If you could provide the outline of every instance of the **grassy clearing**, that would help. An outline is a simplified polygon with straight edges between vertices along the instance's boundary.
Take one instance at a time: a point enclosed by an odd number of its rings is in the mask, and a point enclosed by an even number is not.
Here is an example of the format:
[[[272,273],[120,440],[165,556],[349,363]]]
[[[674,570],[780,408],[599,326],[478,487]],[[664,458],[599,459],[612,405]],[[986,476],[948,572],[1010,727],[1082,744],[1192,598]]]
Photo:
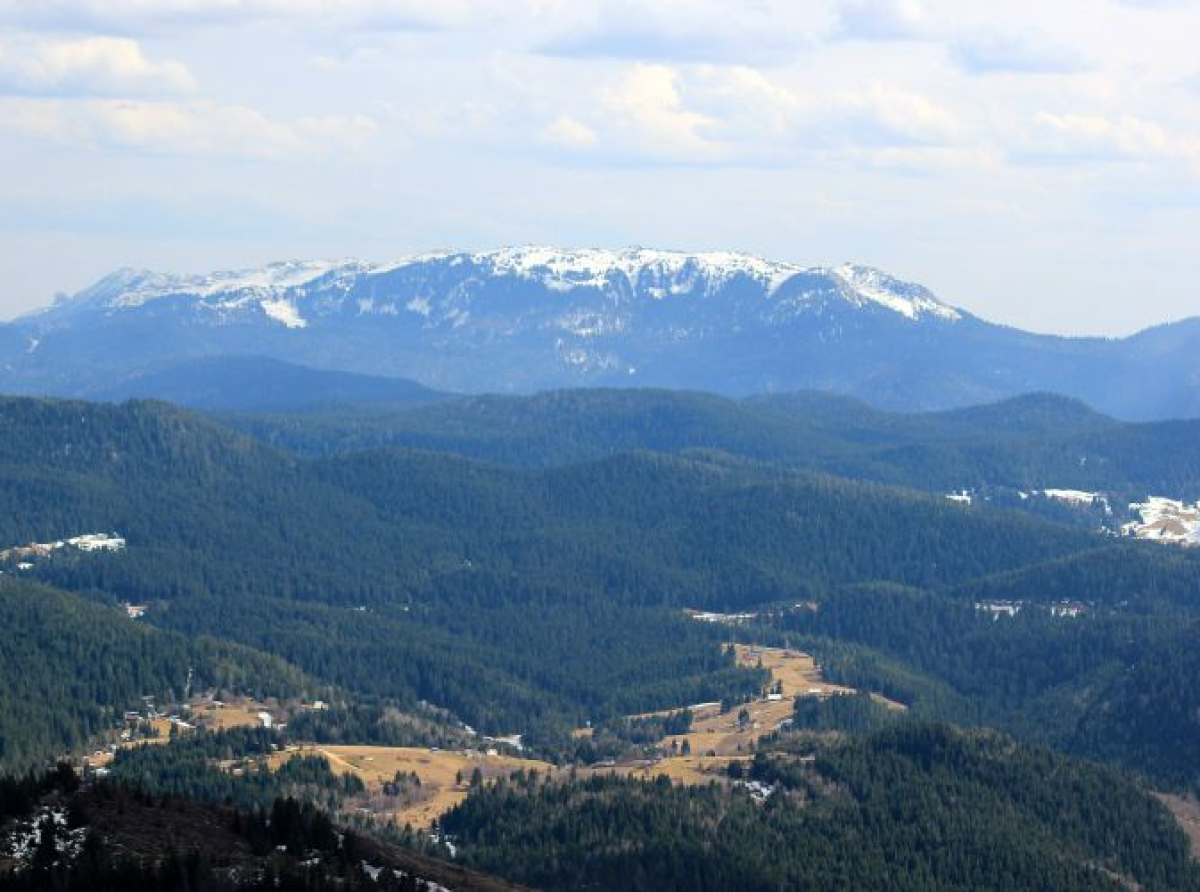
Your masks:
[[[246,698],[237,698],[226,701],[220,701],[204,698],[191,701],[186,719],[190,722],[212,731],[243,727],[261,727],[263,723],[259,716],[262,712],[271,715],[273,723],[279,721],[281,714],[278,704],[261,702]]]
[[[795,697],[829,697],[856,693],[854,689],[832,683],[823,677],[813,656],[795,650],[738,644],[734,646],[738,663],[747,666],[760,665],[770,672],[772,683],[778,682],[780,686],[779,698],[762,697],[722,714],[717,706],[707,706],[693,710],[694,719],[690,733],[668,737],[664,744],[669,748],[675,743],[681,752],[686,741],[693,756],[735,757],[749,754],[753,745],[761,738],[777,730],[791,718]],[[872,698],[891,709],[903,710],[905,706],[874,694]],[[674,760],[668,757],[660,765]],[[744,709],[745,719],[738,718]],[[694,773],[684,769],[683,774]]]
[[[670,754],[657,761],[638,761],[597,768],[601,772],[613,771],[646,777],[664,774],[684,783],[706,783],[719,778],[720,771],[732,759],[748,759],[759,739],[776,731],[791,719],[795,697],[830,697],[856,693],[854,689],[827,681],[812,655],[795,650],[736,644],[735,649],[737,663],[747,666],[760,665],[770,673],[771,685],[779,684],[777,697],[765,696],[722,713],[719,704],[702,704],[689,707],[694,717],[689,733],[665,737],[663,747]],[[903,710],[904,705],[873,694],[873,699],[890,709]],[[682,708],[678,707],[631,718],[663,716]],[[579,729],[577,736],[590,735],[590,729]],[[686,743],[688,754],[683,754]]]
[[[394,820],[397,825],[411,824],[415,828],[428,829],[439,816],[464,799],[469,794],[471,778],[477,768],[484,780],[510,775],[519,770],[550,771],[552,766],[544,762],[501,755],[491,755],[470,751],[446,751],[407,747],[305,745],[301,747],[293,747],[272,757],[271,766],[276,767],[298,753],[323,755],[336,773],[353,773],[363,781],[368,790],[365,808],[380,822]],[[400,775],[414,773],[420,780],[419,789],[409,788],[397,795],[385,793],[384,786]]]

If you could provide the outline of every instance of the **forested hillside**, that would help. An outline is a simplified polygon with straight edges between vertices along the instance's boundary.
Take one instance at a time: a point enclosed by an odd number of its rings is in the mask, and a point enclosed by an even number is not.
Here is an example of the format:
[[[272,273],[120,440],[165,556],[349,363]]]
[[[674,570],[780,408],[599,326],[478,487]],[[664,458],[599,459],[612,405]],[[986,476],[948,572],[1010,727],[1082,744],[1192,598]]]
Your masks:
[[[1045,601],[1025,600],[1014,617],[980,610],[974,601],[927,591],[875,585],[845,587],[829,594],[815,611],[793,611],[774,620],[775,627],[791,634],[791,641],[820,654],[830,675],[848,685],[879,691],[910,706],[917,715],[1006,728],[1028,739],[1046,740],[1067,751],[1111,760],[1174,784],[1196,784],[1195,711],[1200,704],[1200,691],[1185,671],[1197,634],[1195,606],[1129,610],[1119,608],[1120,592],[1145,592],[1132,586],[1118,587],[1110,601],[1096,600],[1079,615],[1064,615],[1052,589]],[[1195,567],[1180,579],[1190,587],[1186,598],[1194,603]],[[1029,581],[1036,587],[1040,579],[1032,573]]]
[[[4,628],[4,646],[0,650],[0,771],[24,771],[84,746],[92,737],[117,725],[124,711],[144,708],[143,696],[167,703],[182,699],[190,676],[192,685],[266,696],[296,696],[316,687],[298,671],[276,658],[221,640],[188,637],[132,623],[122,613],[40,585],[0,577],[0,628]]]
[[[1188,859],[1187,841],[1163,806],[1116,772],[1085,765],[988,733],[960,732],[937,726],[910,725],[864,738],[809,746],[807,755],[762,751],[745,774],[758,788],[686,787],[600,775],[564,782],[536,778],[487,786],[447,815],[443,823],[468,863],[541,888],[710,889],[1037,889],[1118,890],[1134,882],[1147,889],[1200,889],[1200,868]]]
[[[421,406],[365,404],[315,407],[301,413],[280,408],[255,414],[222,412],[221,419],[269,443],[312,456],[389,446],[445,451],[518,466],[568,464],[637,449],[671,453],[712,450],[803,469],[936,491],[1060,488],[1112,491],[1122,498],[1156,493],[1191,499],[1200,498],[1200,461],[1195,448],[1200,422],[1184,420],[1129,425],[1096,413],[1077,401],[1046,394],[1033,394],[982,407],[922,414],[886,412],[849,397],[809,392],[734,400],[709,394],[651,390],[572,390],[523,397],[491,396],[464,397]]]
[[[994,720],[1022,732],[1020,711],[1057,685],[1094,685],[1156,634],[1151,621],[1123,620],[1133,643],[1088,649],[1080,672],[1034,671],[1001,703],[976,696],[989,677],[984,661],[951,665],[948,654],[1004,651],[998,626],[965,631],[942,619],[960,609],[970,626],[975,601],[992,598],[1080,601],[1191,613],[1198,560],[1149,545],[1123,544],[1011,512],[963,508],[936,497],[805,473],[714,453],[679,456],[641,452],[546,469],[511,469],[444,454],[388,450],[306,459],[284,454],[161,403],[96,404],[10,400],[1,407],[0,496],[19,509],[0,518],[0,533],[13,545],[96,530],[118,530],[129,544],[124,553],[55,554],[23,572],[112,605],[123,599],[148,604],[147,621],[176,631],[231,639],[282,657],[319,680],[380,702],[438,704],[481,730],[538,734],[616,715],[734,696],[759,684],[753,671],[734,668],[718,651],[721,630],[685,619],[681,607],[733,610],[818,601],[821,610],[784,614],[781,628],[872,647],[972,698],[972,712],[945,711],[946,717]],[[854,586],[886,584],[916,589],[934,607],[928,619],[903,612],[922,601],[882,592],[864,610],[875,631],[848,625]],[[1049,622],[1027,636],[1036,655],[1065,630]],[[1078,627],[1088,633],[1106,614],[1098,610]],[[1105,426],[1084,414],[1066,425]],[[942,417],[943,428],[959,432],[964,422]],[[1041,420],[1047,409],[1022,409]]]
[[[146,695],[178,703],[185,688],[334,700],[332,710],[296,713],[292,725],[309,739],[388,745],[452,743],[505,734],[550,759],[598,758],[633,744],[577,737],[585,723],[620,731],[625,716],[764,695],[768,671],[736,660],[729,639],[802,648],[818,657],[824,676],[861,694],[796,701],[792,727],[767,740],[752,777],[776,791],[760,806],[740,790],[601,780],[486,784],[449,818],[468,862],[516,880],[558,887],[625,877],[646,888],[693,880],[692,864],[715,886],[878,885],[886,864],[902,887],[1029,886],[1050,875],[1058,888],[1102,888],[1131,879],[1148,888],[1190,888],[1179,840],[1134,780],[986,737],[924,727],[929,720],[999,727],[1021,739],[1120,766],[1172,790],[1199,790],[1200,673],[1193,664],[1200,617],[1200,555],[1186,549],[1114,538],[996,504],[963,506],[920,488],[919,477],[965,466],[1025,474],[1041,466],[1030,444],[1059,443],[1063,463],[1083,440],[1154,436],[1048,397],[942,415],[897,417],[843,401],[807,397],[730,403],[702,395],[565,393],[536,401],[444,402],[414,411],[465,430],[458,447],[346,449],[338,433],[312,456],[290,452],[162,403],[101,404],[11,399],[0,404],[0,616],[16,634],[0,661],[2,765],[19,769],[89,745]],[[262,804],[287,778],[258,773],[238,781],[212,766],[207,738],[117,757],[114,779],[158,791]],[[300,794],[336,801],[340,781],[314,764],[297,775]],[[305,425],[362,416],[370,430],[381,418],[361,408],[306,413]],[[57,543],[100,531],[124,545],[91,549]],[[1180,460],[1157,473],[1186,475],[1193,445],[1176,438]],[[1101,466],[1109,476],[1131,474],[1138,451]],[[810,731],[850,735],[814,752]],[[1091,817],[1047,803],[1087,801]],[[717,611],[717,621],[697,622],[684,608]],[[913,831],[954,845],[922,849]],[[825,473],[857,466],[858,481]],[[917,490],[871,479],[902,479]]]
[[[43,892],[50,889],[72,892],[177,892],[183,890],[230,892],[282,889],[292,892],[325,892],[329,890],[398,890],[402,892],[451,888],[465,892],[515,892],[519,887],[334,823],[329,814],[310,799],[279,795],[263,804],[235,808],[231,802],[215,803],[153,791],[150,786],[79,777],[65,762],[52,770],[18,779],[0,778],[0,848],[6,853],[0,868],[0,888],[8,892]],[[320,776],[321,765],[279,774]]]
[[[449,396],[407,380],[309,368],[265,357],[235,356],[210,356],[162,363],[132,372],[118,381],[103,380],[86,389],[88,398],[113,401],[134,398],[151,398],[197,409],[250,410],[296,410],[341,404],[384,404],[392,407],[421,405]]]

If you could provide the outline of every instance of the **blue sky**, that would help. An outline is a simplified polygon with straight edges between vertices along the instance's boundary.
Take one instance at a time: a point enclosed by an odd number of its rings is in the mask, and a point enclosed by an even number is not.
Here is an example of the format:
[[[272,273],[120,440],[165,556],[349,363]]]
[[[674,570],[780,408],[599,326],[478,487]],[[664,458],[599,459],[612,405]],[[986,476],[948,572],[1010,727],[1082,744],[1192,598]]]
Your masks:
[[[749,0],[501,0],[0,0],[0,317],[12,317],[125,265],[192,273],[309,257],[382,260],[426,249],[535,243],[741,250],[804,264],[867,263],[933,288],[943,299],[991,319],[1042,331],[1115,335],[1200,312],[1200,4],[1186,0],[1004,0],[974,4],[919,0]]]

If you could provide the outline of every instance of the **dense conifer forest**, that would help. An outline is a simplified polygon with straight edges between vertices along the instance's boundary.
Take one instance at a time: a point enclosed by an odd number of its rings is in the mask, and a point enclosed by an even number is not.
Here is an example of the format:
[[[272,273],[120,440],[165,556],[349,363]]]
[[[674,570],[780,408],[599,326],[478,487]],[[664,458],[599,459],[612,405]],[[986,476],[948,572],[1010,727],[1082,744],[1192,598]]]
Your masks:
[[[1116,772],[1069,761],[1044,749],[1022,747],[998,735],[914,724],[860,738],[815,744],[804,754],[760,751],[740,785],[689,787],[602,775],[562,782],[530,777],[488,786],[448,814],[443,822],[469,864],[543,888],[715,889],[946,888],[1063,889],[1119,889],[1133,881],[1148,889],[1200,889],[1200,868],[1188,859],[1187,842],[1164,807]]]
[[[327,711],[295,713],[290,740],[458,747],[474,734],[519,735],[529,753],[580,767],[687,730],[689,704],[742,702],[769,683],[765,670],[735,663],[729,640],[798,648],[816,656],[827,678],[861,691],[857,696],[797,700],[790,727],[767,737],[755,761],[710,787],[592,777],[482,783],[444,822],[466,863],[518,882],[565,888],[626,878],[643,888],[880,886],[887,875],[895,888],[1036,887],[1039,875],[1058,888],[1193,888],[1185,841],[1146,790],[1200,791],[1199,554],[1092,531],[1094,516],[1016,498],[1016,488],[1102,484],[1115,500],[1157,485],[1186,497],[1196,448],[1177,425],[1123,425],[1053,397],[1032,397],[995,407],[923,416],[889,415],[846,401],[802,395],[734,403],[700,394],[602,392],[442,401],[388,411],[351,407],[269,416],[211,419],[159,403],[98,404],[19,399],[0,402],[0,618],[10,632],[0,656],[0,770],[19,773],[87,751],[145,702],[178,703],[197,692],[331,702]],[[143,796],[169,796],[254,813],[287,796],[336,812],[351,783],[318,760],[266,774],[254,762],[285,737],[203,735],[116,754],[110,783]],[[123,550],[19,549],[96,531],[121,535]],[[993,494],[968,507],[944,499],[950,478]],[[684,609],[746,614],[735,620],[698,623]],[[234,752],[250,770],[236,778],[218,767]],[[1000,728],[1008,738],[925,723]],[[760,803],[741,781],[776,789]],[[1079,454],[1103,458],[1081,477]],[[882,709],[872,692],[906,708]],[[1159,471],[1141,458],[1155,445]]]

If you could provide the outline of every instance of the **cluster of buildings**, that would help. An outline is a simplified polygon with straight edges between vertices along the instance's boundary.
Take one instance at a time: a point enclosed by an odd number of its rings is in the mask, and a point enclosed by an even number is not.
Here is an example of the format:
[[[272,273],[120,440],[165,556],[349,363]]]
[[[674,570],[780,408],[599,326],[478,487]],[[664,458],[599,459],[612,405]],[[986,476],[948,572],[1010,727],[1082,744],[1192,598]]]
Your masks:
[[[997,599],[980,601],[975,603],[975,611],[990,616],[995,620],[1005,617],[1014,617],[1029,605],[1024,601],[1002,600]],[[1040,608],[1048,610],[1053,617],[1060,618],[1076,618],[1086,615],[1089,610],[1089,606],[1083,602],[1063,600],[1049,605],[1033,605]]]

